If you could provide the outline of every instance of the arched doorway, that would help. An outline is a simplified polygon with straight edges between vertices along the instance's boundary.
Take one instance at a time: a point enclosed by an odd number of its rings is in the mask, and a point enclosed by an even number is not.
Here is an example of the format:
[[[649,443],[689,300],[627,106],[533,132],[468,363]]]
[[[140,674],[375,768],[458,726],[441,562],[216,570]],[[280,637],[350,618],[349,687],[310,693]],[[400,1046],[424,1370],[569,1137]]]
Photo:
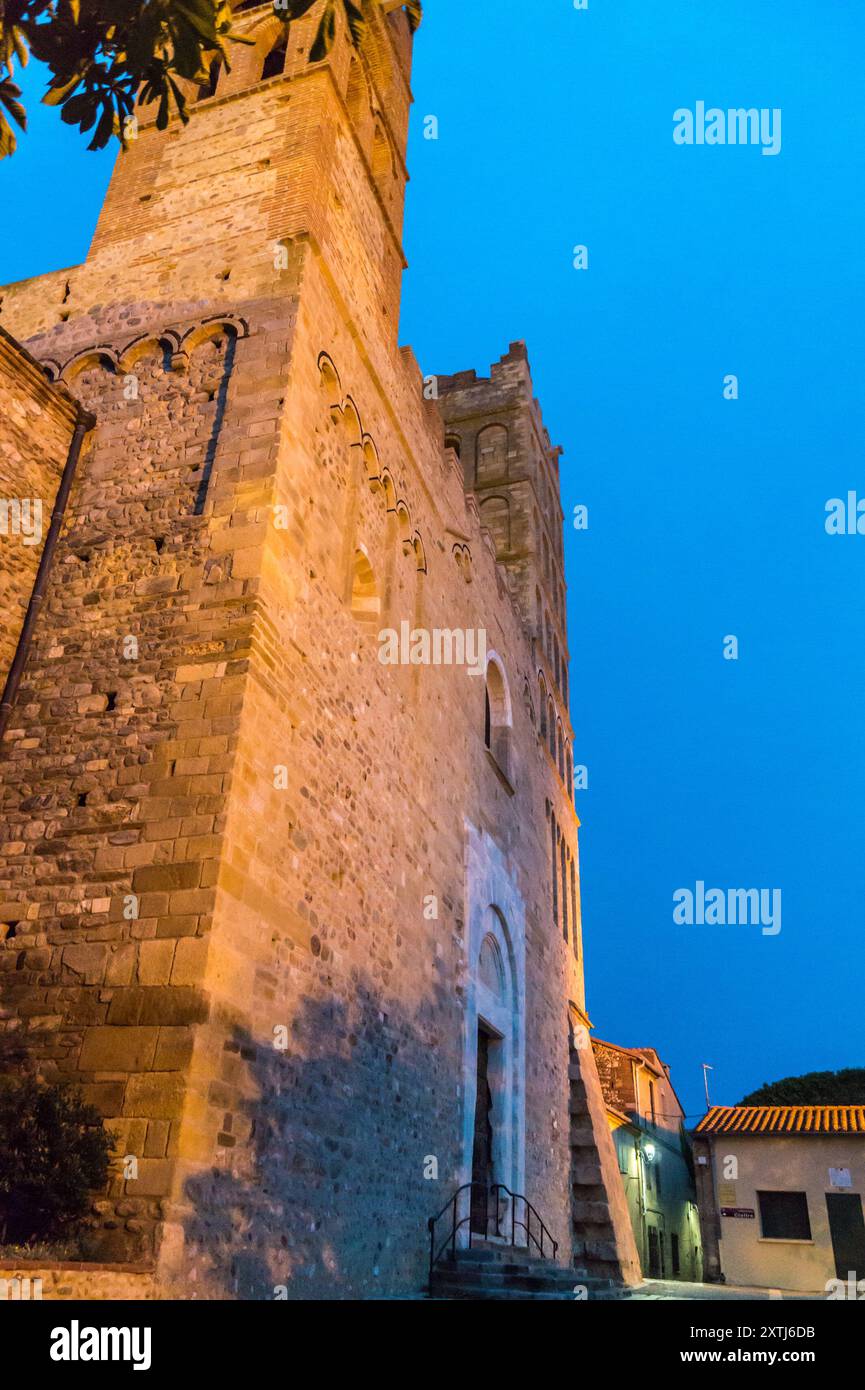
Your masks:
[[[472,1230],[475,1235],[494,1236],[494,1203],[488,1197],[495,1184],[502,1184],[513,1191],[519,1191],[523,1124],[523,1085],[518,1064],[521,1023],[517,992],[515,988],[513,955],[507,926],[501,912],[492,905],[487,909],[473,966],[472,1018],[474,1077],[471,1136]],[[502,1193],[499,1210],[503,1229],[509,1229],[509,1203]]]

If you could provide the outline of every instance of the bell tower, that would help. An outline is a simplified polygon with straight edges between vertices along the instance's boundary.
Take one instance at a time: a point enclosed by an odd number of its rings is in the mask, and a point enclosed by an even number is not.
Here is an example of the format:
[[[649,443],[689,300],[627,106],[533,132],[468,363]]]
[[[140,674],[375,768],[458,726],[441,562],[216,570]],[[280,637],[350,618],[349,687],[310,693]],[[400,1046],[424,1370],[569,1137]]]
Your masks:
[[[317,0],[302,18],[285,23],[271,3],[235,3],[235,30],[247,42],[228,45],[230,71],[212,66],[206,82],[182,82],[190,116],[184,124],[173,111],[166,127],[159,129],[157,102],[137,108],[125,152],[118,155],[86,262],[56,275],[57,293],[51,293],[49,276],[12,289],[4,306],[4,325],[21,340],[74,320],[92,306],[127,301],[237,307],[240,301],[296,293],[299,283],[299,249],[306,244],[326,260],[335,289],[396,343],[401,275],[405,265],[402,246],[413,26],[403,5],[381,0],[365,4],[362,38],[354,43],[342,4],[337,5],[334,36],[326,56],[310,61],[327,0]]]
[[[568,658],[559,466],[561,449],[553,447],[534,396],[525,344],[517,341],[491,369],[490,378],[478,378],[474,370],[438,379],[447,443],[459,453],[466,491],[475,496],[482,522],[492,533],[497,558],[512,575],[518,598],[535,637],[537,660],[545,671],[547,685],[566,720],[568,708]]]

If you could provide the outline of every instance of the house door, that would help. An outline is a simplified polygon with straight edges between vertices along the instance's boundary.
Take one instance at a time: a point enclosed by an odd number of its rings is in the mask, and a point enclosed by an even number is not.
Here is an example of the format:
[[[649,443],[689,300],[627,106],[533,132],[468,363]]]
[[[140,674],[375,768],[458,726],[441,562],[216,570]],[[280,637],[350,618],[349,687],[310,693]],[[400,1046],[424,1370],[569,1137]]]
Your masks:
[[[489,1077],[490,1065],[489,1053],[492,1040],[489,1033],[479,1026],[477,1044],[477,1082],[472,1167],[471,1230],[486,1237],[488,1215],[489,1189],[492,1181],[493,1133],[492,1116],[493,1100]]]
[[[837,1277],[845,1281],[852,1272],[857,1280],[865,1278],[865,1220],[863,1216],[862,1200],[860,1194],[828,1193],[826,1199]]]

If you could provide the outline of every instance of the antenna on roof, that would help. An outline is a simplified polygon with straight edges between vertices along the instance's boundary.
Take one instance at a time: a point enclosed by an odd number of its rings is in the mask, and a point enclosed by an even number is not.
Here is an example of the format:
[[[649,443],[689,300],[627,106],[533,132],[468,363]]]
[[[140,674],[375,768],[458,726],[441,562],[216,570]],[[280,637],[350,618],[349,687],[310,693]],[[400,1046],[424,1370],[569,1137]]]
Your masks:
[[[711,1107],[708,1083],[708,1071],[714,1069],[711,1064],[702,1063],[702,1067],[704,1075],[704,1083],[705,1089],[707,1114]]]

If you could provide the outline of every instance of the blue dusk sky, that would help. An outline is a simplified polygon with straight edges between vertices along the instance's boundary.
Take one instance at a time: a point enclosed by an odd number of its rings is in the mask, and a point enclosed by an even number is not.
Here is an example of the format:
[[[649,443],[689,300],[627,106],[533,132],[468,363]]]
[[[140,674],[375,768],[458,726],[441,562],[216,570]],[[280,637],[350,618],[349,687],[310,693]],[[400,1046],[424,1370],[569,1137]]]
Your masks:
[[[588,788],[578,793],[588,1008],[600,1037],[659,1050],[692,1120],[704,1109],[701,1062],[712,1063],[712,1100],[731,1104],[767,1079],[863,1064],[863,927],[865,923],[865,535],[826,535],[826,501],[865,491],[863,459],[863,291],[865,108],[862,97],[865,10],[844,0],[665,0],[593,0],[581,11],[568,0],[429,0],[417,40],[402,332],[426,373],[488,368],[515,339],[524,339],[552,441],[561,444],[575,761],[588,769]],[[0,284],[84,259],[115,154],[88,154],[80,135],[39,103],[34,69],[25,79],[32,129],[0,169],[4,224]],[[781,929],[675,923],[673,893],[701,881],[709,888],[781,890]],[[782,149],[673,143],[675,110],[780,108]],[[589,508],[589,529],[577,533],[570,520],[578,503]],[[724,377],[738,376],[739,400],[724,399]],[[588,270],[573,268],[575,245],[588,246]],[[438,117],[439,139],[422,138],[426,115]],[[724,660],[724,637],[738,638],[738,660]]]

